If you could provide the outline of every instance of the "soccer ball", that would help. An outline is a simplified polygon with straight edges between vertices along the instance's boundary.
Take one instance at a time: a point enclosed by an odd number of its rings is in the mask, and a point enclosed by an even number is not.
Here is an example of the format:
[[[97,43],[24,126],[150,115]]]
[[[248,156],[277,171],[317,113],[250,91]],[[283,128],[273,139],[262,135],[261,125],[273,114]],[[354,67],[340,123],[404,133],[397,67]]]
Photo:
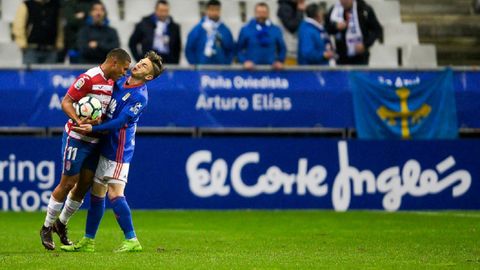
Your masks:
[[[102,113],[102,107],[101,103],[97,98],[89,96],[85,96],[76,103],[74,105],[76,113],[79,117],[84,118],[89,118],[93,120],[97,119],[97,118],[101,117]]]

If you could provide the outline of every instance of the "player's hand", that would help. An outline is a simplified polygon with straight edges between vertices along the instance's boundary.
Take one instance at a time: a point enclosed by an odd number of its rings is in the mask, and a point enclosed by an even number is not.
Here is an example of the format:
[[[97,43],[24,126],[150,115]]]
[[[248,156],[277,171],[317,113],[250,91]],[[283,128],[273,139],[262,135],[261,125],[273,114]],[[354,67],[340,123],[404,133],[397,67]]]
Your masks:
[[[83,124],[77,127],[72,127],[73,131],[78,132],[82,134],[86,134],[92,132],[92,125],[90,124]]]
[[[84,118],[78,117],[80,118],[74,119],[72,119],[77,127],[78,126],[79,126],[85,123],[86,119]]]
[[[83,124],[89,124],[93,126],[98,125],[102,122],[101,121],[100,117],[99,117],[94,120],[89,118],[84,121]]]

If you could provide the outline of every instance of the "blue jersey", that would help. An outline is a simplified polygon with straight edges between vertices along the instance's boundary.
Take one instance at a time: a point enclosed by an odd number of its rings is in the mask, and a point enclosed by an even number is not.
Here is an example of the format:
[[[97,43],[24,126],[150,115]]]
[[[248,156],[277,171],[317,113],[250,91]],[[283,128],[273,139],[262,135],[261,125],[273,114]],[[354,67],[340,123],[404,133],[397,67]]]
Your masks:
[[[127,75],[116,82],[111,101],[107,110],[107,121],[111,121],[120,118],[125,119],[125,123],[121,127],[111,131],[104,136],[101,145],[101,154],[107,159],[121,163],[128,163],[132,160],[135,144],[135,135],[137,123],[141,114],[147,105],[148,99],[147,84],[135,85],[127,85],[126,82],[128,78]]]

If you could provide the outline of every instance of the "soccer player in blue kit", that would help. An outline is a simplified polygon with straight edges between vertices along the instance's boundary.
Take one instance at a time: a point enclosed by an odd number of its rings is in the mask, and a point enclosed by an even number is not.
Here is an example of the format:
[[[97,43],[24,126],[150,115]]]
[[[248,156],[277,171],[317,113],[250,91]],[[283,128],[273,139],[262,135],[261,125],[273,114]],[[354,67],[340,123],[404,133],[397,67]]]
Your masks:
[[[118,223],[125,235],[125,240],[115,252],[141,251],[142,247],[136,236],[133,226],[131,212],[124,195],[125,186],[127,182],[130,162],[134,153],[136,127],[140,116],[147,105],[148,99],[147,87],[145,83],[156,78],[163,72],[164,68],[161,57],[151,50],[131,70],[131,75],[120,79],[116,83],[115,90],[107,110],[107,122],[95,126],[85,124],[72,128],[78,132],[88,133],[93,132],[108,132],[101,139],[101,144],[100,148],[101,154],[96,171],[91,193],[91,203],[87,216],[85,236],[77,244],[62,246],[61,249],[65,251],[75,251],[94,252],[95,236],[105,210],[105,197],[107,193]]]

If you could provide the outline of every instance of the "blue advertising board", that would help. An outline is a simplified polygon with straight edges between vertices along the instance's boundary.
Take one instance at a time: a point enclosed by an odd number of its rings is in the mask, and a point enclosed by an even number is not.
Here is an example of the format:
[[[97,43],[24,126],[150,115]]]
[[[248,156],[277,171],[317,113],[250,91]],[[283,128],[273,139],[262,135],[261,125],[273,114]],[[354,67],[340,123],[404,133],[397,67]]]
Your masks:
[[[171,70],[149,84],[149,105],[139,124],[143,126],[214,127],[335,127],[340,128],[355,127],[354,112],[351,87],[349,77],[352,71],[331,70],[327,71],[256,71],[252,72],[228,70],[222,71]],[[60,102],[68,87],[82,71],[78,70],[35,70],[31,71],[3,70],[0,74],[0,116],[0,126],[58,127],[63,125],[66,119],[61,110]],[[459,127],[480,127],[480,72],[472,71],[454,71],[453,82]],[[406,86],[418,84],[439,74],[435,71],[369,71],[364,73],[370,79],[385,85]]]
[[[354,209],[377,209],[391,211],[406,210],[445,209],[480,209],[480,159],[480,140],[420,141],[343,141],[307,138],[172,138],[138,137],[136,144],[137,148],[131,165],[126,194],[130,205],[136,209],[331,209],[339,211]],[[45,209],[51,192],[59,180],[61,167],[60,138],[0,138],[0,210],[32,211]]]

